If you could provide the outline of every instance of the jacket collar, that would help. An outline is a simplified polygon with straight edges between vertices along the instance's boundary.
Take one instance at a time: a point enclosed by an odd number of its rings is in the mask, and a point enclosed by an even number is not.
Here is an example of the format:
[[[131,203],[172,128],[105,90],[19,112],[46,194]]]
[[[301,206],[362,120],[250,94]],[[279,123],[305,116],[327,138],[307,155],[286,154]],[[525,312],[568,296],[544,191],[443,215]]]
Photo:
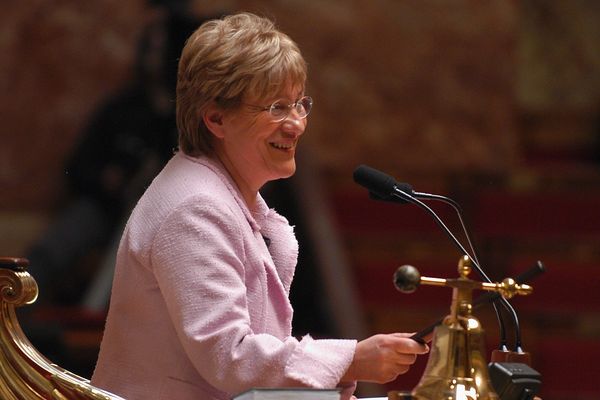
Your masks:
[[[254,231],[261,231],[261,223],[266,220],[274,210],[270,210],[260,193],[257,194],[256,205],[256,211],[251,211],[244,200],[235,182],[222,163],[218,159],[205,156],[200,156],[194,157],[187,155],[180,151],[178,155],[196,163],[203,165],[213,171],[226,186],[230,192]]]

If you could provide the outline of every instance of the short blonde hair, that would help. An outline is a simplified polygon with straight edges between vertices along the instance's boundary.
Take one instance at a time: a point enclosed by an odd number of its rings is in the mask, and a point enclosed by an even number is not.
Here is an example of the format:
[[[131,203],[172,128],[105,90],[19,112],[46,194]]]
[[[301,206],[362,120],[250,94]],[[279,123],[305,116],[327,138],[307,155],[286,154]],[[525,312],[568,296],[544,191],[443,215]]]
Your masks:
[[[270,20],[248,13],[241,13],[209,21],[203,24],[188,38],[179,62],[176,95],[176,114],[180,149],[185,153],[192,156],[213,154],[212,135],[204,124],[202,116],[212,101],[224,110],[238,108],[245,97],[266,98],[274,96],[287,84],[304,87],[307,71],[307,66],[296,44],[285,34],[277,30]]]

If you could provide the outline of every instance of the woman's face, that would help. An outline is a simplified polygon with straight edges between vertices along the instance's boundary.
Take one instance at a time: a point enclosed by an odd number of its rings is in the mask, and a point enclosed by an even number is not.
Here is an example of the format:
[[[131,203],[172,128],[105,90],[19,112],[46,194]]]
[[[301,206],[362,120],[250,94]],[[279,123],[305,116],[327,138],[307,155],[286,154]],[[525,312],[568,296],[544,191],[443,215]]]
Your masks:
[[[306,127],[307,120],[301,118],[293,108],[287,117],[281,121],[275,122],[269,111],[260,111],[256,106],[261,108],[270,106],[274,101],[279,100],[284,104],[292,104],[303,96],[303,88],[298,86],[288,86],[272,98],[264,99],[246,99],[238,110],[224,113],[222,121],[222,137],[217,140],[217,153],[238,184],[255,192],[268,181],[288,177],[294,174],[296,168],[295,161],[295,153],[298,142]]]

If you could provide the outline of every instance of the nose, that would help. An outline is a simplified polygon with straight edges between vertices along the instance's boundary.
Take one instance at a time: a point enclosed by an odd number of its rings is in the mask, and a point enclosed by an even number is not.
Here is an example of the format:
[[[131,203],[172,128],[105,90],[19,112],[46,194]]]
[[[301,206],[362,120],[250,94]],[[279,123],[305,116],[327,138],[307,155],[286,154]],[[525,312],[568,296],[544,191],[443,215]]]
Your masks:
[[[295,110],[292,110],[288,115],[282,122],[282,128],[283,132],[287,133],[294,136],[299,136],[304,132],[306,125],[306,118],[300,118]]]

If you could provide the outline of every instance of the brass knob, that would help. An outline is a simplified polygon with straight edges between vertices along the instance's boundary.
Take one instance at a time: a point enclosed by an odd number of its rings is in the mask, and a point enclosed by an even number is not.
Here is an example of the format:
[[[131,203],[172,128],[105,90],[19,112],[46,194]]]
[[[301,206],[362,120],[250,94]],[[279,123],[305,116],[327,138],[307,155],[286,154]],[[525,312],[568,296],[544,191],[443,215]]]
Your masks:
[[[394,287],[395,286],[397,290],[403,293],[414,293],[421,282],[421,275],[419,271],[413,266],[409,265],[403,265],[397,269],[393,276]]]

